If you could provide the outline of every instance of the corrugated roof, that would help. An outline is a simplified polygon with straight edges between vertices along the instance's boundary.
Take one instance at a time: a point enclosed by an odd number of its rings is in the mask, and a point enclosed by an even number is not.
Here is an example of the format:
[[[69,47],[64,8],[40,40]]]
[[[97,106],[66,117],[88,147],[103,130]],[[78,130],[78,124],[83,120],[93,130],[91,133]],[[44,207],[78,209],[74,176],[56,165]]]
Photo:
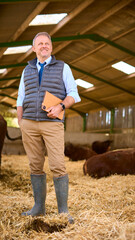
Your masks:
[[[94,84],[94,88],[86,89],[79,87],[78,88],[82,101],[73,106],[72,109],[66,110],[66,116],[74,113],[73,109],[80,112],[85,113],[103,108],[111,109],[117,107],[135,104],[135,73],[128,75],[111,67],[111,65],[119,61],[123,61],[135,67],[135,1],[131,0],[101,0],[95,0],[84,1],[70,0],[26,1],[14,1],[10,0],[6,1],[0,0],[0,68],[7,68],[6,72],[0,75],[0,104],[5,104],[15,108],[20,78],[25,63],[34,57],[34,53],[30,50],[26,53],[10,55],[2,55],[8,47],[19,44],[27,44],[26,41],[31,42],[34,36],[41,31],[46,31],[52,36],[53,42],[53,52],[57,59],[63,60],[70,65],[75,79],[81,79]],[[36,15],[41,14],[64,13],[69,14],[63,20],[56,25],[34,26],[29,26],[29,24]]]

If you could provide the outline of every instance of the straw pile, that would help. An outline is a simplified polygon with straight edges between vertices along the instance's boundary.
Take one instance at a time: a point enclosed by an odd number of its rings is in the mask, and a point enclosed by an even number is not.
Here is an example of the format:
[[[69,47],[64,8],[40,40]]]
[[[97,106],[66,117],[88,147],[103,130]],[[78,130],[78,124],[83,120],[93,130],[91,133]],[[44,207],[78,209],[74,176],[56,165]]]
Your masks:
[[[135,176],[120,176],[116,175],[100,179],[94,179],[88,176],[84,176],[82,168],[84,161],[72,162],[68,161],[68,158],[65,158],[68,174],[69,172],[69,200],[68,202],[70,214],[74,217],[75,221],[73,225],[68,224],[67,221],[66,214],[60,215],[57,214],[57,207],[56,200],[52,178],[52,176],[49,170],[47,160],[45,166],[47,174],[47,188],[46,211],[46,217],[21,217],[21,212],[27,210],[33,206],[33,200],[29,174],[30,174],[29,170],[28,161],[26,156],[6,156],[2,155],[2,171],[0,179],[0,239],[5,240],[31,240],[29,239],[37,240],[63,240],[67,239],[76,240],[135,240]]]

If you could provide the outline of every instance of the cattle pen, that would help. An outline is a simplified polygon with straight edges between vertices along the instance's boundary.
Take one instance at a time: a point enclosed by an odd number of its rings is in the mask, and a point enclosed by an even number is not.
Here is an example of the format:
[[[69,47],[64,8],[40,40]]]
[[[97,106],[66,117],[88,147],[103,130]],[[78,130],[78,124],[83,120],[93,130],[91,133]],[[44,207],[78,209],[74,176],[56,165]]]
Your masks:
[[[0,240],[135,240],[135,0],[0,0]],[[47,92],[60,100],[60,104],[56,105],[48,98],[50,109],[43,103]],[[44,203],[46,196],[46,216],[36,216],[45,211]],[[67,212],[69,207],[70,216],[65,214],[58,214],[58,212]],[[59,119],[59,114],[63,114],[63,119]],[[69,224],[72,220],[72,215],[74,219],[74,224]],[[43,172],[44,155],[46,159]],[[68,175],[69,177],[69,195],[68,192]],[[31,214],[31,216],[21,216],[22,212],[24,215]],[[66,172],[64,164],[63,156],[66,164]],[[31,161],[29,167],[28,157]],[[36,203],[33,208],[34,199]]]
[[[0,204],[1,208],[0,215],[0,240],[13,240],[17,239],[22,240],[28,240],[32,239],[37,240],[56,240],[54,239],[63,240],[67,239],[84,240],[135,240],[135,175],[129,175],[125,176],[117,175],[113,175],[109,177],[98,179],[92,178],[89,176],[84,176],[82,168],[85,160],[74,162],[70,161],[66,156],[65,158],[67,170],[69,173],[69,178],[70,192],[68,201],[69,205],[69,209],[75,221],[74,224],[68,224],[65,215],[58,215],[54,190],[51,172],[49,170],[48,161],[46,161],[45,166],[47,174],[47,187],[46,210],[46,217],[21,217],[21,212],[32,206],[33,202],[31,185],[30,183],[28,161],[26,155],[2,155],[2,167],[0,181]]]

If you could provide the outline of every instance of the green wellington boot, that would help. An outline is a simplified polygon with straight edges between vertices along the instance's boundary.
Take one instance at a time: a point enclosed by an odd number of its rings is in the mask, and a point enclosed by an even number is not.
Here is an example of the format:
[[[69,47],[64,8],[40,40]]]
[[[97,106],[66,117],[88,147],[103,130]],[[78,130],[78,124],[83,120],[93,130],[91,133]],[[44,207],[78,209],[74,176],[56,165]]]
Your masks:
[[[57,202],[58,208],[58,212],[61,213],[68,213],[67,200],[68,202],[68,185],[69,183],[68,174],[64,175],[66,176],[56,177],[53,178],[54,184],[56,195]],[[68,219],[69,223],[74,223],[73,217],[68,214]]]
[[[31,182],[33,190],[34,198],[35,203],[32,209],[26,212],[24,212],[20,215],[25,216],[29,215],[34,216],[45,215],[45,207],[46,191],[46,174],[38,175],[31,174]]]

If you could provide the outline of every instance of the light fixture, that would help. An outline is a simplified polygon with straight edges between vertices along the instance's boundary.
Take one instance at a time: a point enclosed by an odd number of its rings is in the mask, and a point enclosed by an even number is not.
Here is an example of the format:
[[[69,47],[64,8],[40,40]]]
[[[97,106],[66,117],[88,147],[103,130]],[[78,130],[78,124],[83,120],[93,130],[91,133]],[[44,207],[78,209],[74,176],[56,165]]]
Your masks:
[[[30,22],[29,26],[44,25],[56,24],[62,20],[66,15],[67,17],[67,13],[61,13],[59,14],[42,14],[38,15]]]
[[[122,61],[119,62],[114,64],[113,63],[112,67],[123,72],[127,74],[131,74],[135,72],[135,67],[129,64]]]
[[[93,87],[94,85],[81,79],[76,79],[76,83],[77,85],[87,89]]]
[[[4,53],[4,55],[16,54],[20,53],[24,53],[28,51],[32,46],[33,45],[28,45],[26,46],[13,47],[9,47]]]

